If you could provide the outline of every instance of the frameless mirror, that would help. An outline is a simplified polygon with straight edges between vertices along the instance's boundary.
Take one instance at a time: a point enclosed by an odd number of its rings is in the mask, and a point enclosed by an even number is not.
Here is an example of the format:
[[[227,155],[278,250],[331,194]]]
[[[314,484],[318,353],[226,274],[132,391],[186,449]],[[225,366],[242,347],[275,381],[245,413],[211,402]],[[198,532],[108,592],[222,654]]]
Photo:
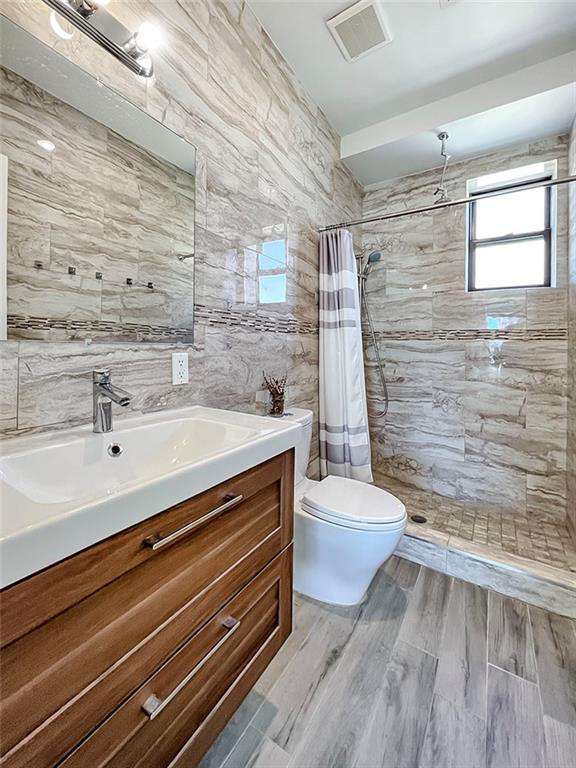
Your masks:
[[[0,219],[4,245],[0,307],[8,339],[134,341],[190,341],[193,335],[195,148],[136,106],[6,18],[0,17],[1,58],[0,63],[1,124],[0,169]]]

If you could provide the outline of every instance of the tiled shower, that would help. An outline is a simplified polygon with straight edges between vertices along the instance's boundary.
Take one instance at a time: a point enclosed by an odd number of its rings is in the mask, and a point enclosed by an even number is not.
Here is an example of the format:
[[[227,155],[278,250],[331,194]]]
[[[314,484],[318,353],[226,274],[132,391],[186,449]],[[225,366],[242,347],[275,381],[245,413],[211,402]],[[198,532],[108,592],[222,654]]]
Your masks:
[[[576,540],[573,521],[570,535],[569,518],[574,516],[574,402],[573,398],[575,311],[574,288],[576,262],[572,232],[569,269],[568,190],[557,190],[557,230],[556,287],[466,292],[466,208],[460,206],[363,226],[361,252],[381,251],[382,259],[374,266],[366,287],[389,390],[389,410],[384,416],[384,400],[371,341],[366,337],[367,382],[375,482],[405,499],[410,512],[426,516],[428,528],[464,542],[543,563],[566,572],[576,572]],[[556,159],[558,177],[568,174],[570,137],[564,134],[449,165],[446,182],[451,199],[465,198],[467,180],[487,174]],[[364,195],[363,217],[431,204],[439,178],[439,169],[390,181]]]

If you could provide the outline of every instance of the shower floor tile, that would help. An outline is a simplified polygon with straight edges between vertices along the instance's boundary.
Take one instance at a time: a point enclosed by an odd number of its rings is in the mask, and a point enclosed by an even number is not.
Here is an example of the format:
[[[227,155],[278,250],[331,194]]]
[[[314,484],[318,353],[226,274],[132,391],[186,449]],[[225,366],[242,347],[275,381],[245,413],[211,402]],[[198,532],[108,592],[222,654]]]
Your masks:
[[[427,519],[423,527],[494,549],[535,561],[559,569],[576,573],[576,549],[566,525],[559,522],[546,522],[505,510],[499,510],[491,506],[460,500],[456,500],[399,483],[383,477],[378,484],[396,495],[405,503],[409,516],[415,514],[424,515]]]

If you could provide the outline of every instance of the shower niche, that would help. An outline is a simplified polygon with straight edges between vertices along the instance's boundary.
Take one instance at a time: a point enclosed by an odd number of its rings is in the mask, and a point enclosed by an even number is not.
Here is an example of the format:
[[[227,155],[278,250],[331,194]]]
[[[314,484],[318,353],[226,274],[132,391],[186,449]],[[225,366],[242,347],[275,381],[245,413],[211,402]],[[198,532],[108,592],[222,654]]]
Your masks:
[[[0,87],[2,108],[0,162],[0,215],[6,237],[0,303],[4,338],[22,340],[191,341],[193,336],[194,266],[195,147],[107,86],[4,17],[0,17],[2,48]]]

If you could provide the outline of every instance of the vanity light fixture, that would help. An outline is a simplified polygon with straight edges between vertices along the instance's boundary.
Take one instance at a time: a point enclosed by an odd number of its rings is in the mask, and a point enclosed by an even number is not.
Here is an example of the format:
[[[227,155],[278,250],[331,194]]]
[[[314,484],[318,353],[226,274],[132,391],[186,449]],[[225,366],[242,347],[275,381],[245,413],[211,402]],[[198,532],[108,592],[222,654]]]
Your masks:
[[[145,21],[136,33],[128,29],[105,9],[111,0],[43,0],[53,11],[49,18],[52,29],[62,38],[69,39],[72,35],[65,31],[57,15],[61,16],[105,49],[137,75],[148,78],[153,75],[153,62],[149,52],[161,44],[161,34],[154,24]]]

